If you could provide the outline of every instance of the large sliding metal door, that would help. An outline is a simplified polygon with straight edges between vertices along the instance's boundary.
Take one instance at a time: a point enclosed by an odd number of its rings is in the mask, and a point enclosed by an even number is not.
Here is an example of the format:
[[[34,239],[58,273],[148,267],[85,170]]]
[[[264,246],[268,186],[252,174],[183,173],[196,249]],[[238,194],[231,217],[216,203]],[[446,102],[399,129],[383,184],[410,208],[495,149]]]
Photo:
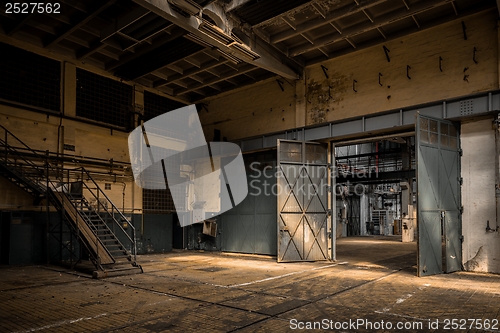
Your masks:
[[[285,140],[278,140],[278,175],[277,184],[278,220],[278,262],[329,260],[329,243],[331,239],[328,235],[329,218],[328,195],[329,190],[328,183],[328,152],[327,145],[310,142],[301,142]]]
[[[417,192],[418,264],[418,275],[423,276],[455,271],[461,270],[461,219],[459,134],[453,123],[418,114],[416,123],[417,175]]]

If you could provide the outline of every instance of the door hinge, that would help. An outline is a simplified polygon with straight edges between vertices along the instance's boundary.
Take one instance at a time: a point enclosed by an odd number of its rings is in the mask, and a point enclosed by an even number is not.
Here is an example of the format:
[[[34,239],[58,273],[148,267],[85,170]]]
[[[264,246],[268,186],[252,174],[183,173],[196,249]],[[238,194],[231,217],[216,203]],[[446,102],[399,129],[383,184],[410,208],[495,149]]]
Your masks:
[[[459,180],[460,185],[462,186],[463,184],[463,177],[460,177]]]
[[[332,191],[332,186],[331,185],[327,185],[326,190],[327,188],[327,191],[331,193]]]
[[[459,156],[462,157],[463,155],[463,150],[462,149],[458,149]]]
[[[464,206],[462,206],[464,205],[460,206],[460,210],[459,208],[460,214],[463,214],[464,210]]]
[[[329,210],[326,210],[327,215],[330,216],[331,216],[333,212],[332,213],[332,209],[327,209]]]

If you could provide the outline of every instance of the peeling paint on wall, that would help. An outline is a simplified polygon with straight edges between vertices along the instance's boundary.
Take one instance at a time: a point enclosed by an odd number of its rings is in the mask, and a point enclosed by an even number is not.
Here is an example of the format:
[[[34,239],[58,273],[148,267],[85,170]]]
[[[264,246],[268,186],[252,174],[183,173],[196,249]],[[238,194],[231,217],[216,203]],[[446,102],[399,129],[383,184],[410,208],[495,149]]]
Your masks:
[[[334,111],[335,109],[344,98],[348,88],[348,82],[352,79],[345,75],[341,75],[338,73],[328,74],[323,81],[319,82],[313,79],[307,82],[307,87],[306,96],[308,104],[307,111],[308,123],[311,124],[324,123],[327,119],[327,114]]]
[[[480,246],[475,256],[471,259],[466,262],[464,266],[467,271],[476,271],[481,270],[481,267],[485,259],[484,256],[483,246]]]

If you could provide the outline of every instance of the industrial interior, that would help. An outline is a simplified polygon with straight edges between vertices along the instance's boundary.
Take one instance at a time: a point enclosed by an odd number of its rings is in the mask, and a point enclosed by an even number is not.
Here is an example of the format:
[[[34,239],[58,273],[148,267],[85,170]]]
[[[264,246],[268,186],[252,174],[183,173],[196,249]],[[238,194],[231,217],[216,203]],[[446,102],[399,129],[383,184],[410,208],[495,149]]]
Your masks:
[[[499,0],[62,0],[52,3],[6,3],[0,14],[0,269],[41,266],[112,282],[114,278],[146,279],[152,262],[184,262],[183,256],[206,263],[215,258],[254,258],[279,269],[289,267],[298,274],[312,265],[361,265],[377,269],[411,269],[411,279],[481,273],[500,274],[500,59]],[[208,149],[223,143],[236,144],[241,153],[249,194],[235,202],[226,173],[229,157],[211,155],[209,164],[183,157],[163,159],[149,170],[156,173],[155,187],[141,186],[134,162],[145,156],[153,161],[162,150],[160,134],[148,132],[165,115],[194,105]],[[131,145],[133,130],[143,134],[141,157]],[[178,168],[175,185],[165,174],[168,168]],[[214,181],[198,180],[219,169],[222,175]],[[184,148],[193,133],[180,133],[185,138],[174,143]],[[195,273],[202,280],[222,267]],[[224,191],[229,191],[231,209],[224,208]],[[9,331],[34,330],[33,326],[4,328]]]

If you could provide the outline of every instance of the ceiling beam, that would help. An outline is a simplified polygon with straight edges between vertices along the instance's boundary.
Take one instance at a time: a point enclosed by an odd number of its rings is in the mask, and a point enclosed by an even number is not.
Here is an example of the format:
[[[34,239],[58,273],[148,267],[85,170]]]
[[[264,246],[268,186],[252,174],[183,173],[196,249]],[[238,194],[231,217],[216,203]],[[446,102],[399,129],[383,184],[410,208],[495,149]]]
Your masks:
[[[229,12],[237,9],[250,2],[252,0],[231,0],[229,3],[224,6],[224,10],[227,12]]]
[[[290,56],[296,56],[311,51],[320,47],[340,41],[383,26],[394,22],[408,18],[412,16],[432,9],[448,3],[448,0],[442,0],[438,1],[432,0],[426,0],[415,4],[409,11],[405,8],[374,18],[373,23],[370,21],[366,21],[357,25],[344,29],[342,35],[327,35],[314,40],[314,45],[308,44],[304,44],[290,49]]]
[[[187,77],[189,77],[211,69],[225,64],[229,62],[229,60],[224,60],[220,62],[215,60],[211,60],[201,65],[200,68],[192,68],[185,71],[181,74],[177,74],[171,75],[165,78],[168,81],[155,85],[155,88],[163,86],[172,83],[174,83]]]
[[[235,71],[231,71],[231,73],[227,75],[213,78],[214,79],[207,80],[202,84],[196,84],[189,88],[175,91],[175,95],[182,95],[216,83],[221,82],[226,80],[252,71],[256,69],[256,67],[246,64],[241,67],[239,71],[233,72]]]
[[[267,72],[267,74],[262,75],[257,78],[256,81],[248,81],[247,83],[237,84],[236,84],[232,87],[225,87],[224,89],[224,93],[238,89],[242,88],[243,87],[248,86],[257,82],[261,82],[269,79],[275,77],[273,73]],[[192,99],[191,98],[190,103],[195,104],[201,102],[207,98],[220,94],[220,92],[215,92],[212,94],[210,94],[199,99]],[[226,79],[225,81],[230,83],[232,79]],[[177,97],[178,99],[182,99],[182,97]],[[247,76],[246,73],[245,76]]]
[[[34,15],[36,15],[36,13],[31,13],[23,16],[18,20],[14,23],[16,24],[9,30],[5,33],[9,36],[11,36],[22,28],[29,20],[33,18]]]
[[[90,56],[95,53],[100,51],[106,47],[107,45],[102,43],[99,41],[98,41],[95,43],[90,45],[89,49],[84,50],[77,53],[76,55],[76,59],[78,60],[82,60]]]
[[[91,20],[114,3],[117,1],[115,0],[106,0],[103,5],[102,3],[98,6],[92,9],[90,13],[82,14],[78,15],[77,23],[73,24],[71,27],[67,28],[57,36],[44,43],[45,48],[49,47],[59,42],[64,39],[69,35]]]
[[[135,10],[127,14],[105,28],[101,31],[100,36],[100,40],[103,41],[110,37],[116,33],[119,32],[134,23],[141,19],[149,13],[149,11],[142,7],[140,7]]]
[[[106,65],[106,70],[112,70],[127,63],[152,51],[177,38],[185,34],[184,30],[178,28],[177,30],[173,30],[171,36],[166,36],[160,40],[155,43],[146,45],[139,49],[133,54],[125,54],[121,56],[119,61],[112,63]]]
[[[147,46],[152,46],[156,44],[157,48],[154,48],[154,52],[147,52],[131,60],[116,68],[114,74],[117,76],[130,80],[134,80],[150,73],[171,63],[174,63],[200,50],[203,47],[183,38],[177,38],[186,32],[181,29],[181,31],[177,37],[170,36],[171,40],[158,47],[158,42]]]
[[[401,29],[389,35],[387,35],[385,40],[381,37],[377,39],[371,39],[365,42],[356,45],[356,49],[348,47],[330,54],[330,58],[340,57],[357,51],[358,50],[364,49],[385,43],[386,42],[407,36],[414,33],[438,26],[442,24],[465,18],[471,15],[484,11],[490,11],[496,6],[491,3],[483,3],[477,7],[460,11],[458,18],[454,13],[437,19],[418,26],[413,25],[405,29]],[[308,66],[320,63],[324,61],[324,57],[320,56],[309,60],[305,63]]]
[[[346,6],[333,11],[325,15],[325,18],[321,17],[315,19],[309,20],[303,23],[296,26],[296,29],[292,30],[288,30],[277,34],[270,37],[270,42],[274,44],[299,35],[316,28],[320,27],[336,20],[341,19],[356,13],[361,12],[369,8],[385,2],[388,0],[360,0],[358,5],[354,4]]]
[[[167,1],[163,0],[133,0],[140,5],[184,29],[196,36],[205,42],[252,65],[262,68],[289,79],[297,79],[301,73],[297,73],[294,69],[284,64],[279,59],[283,55],[273,48],[274,52],[264,48],[259,43],[245,44],[254,52],[261,56],[255,60],[243,56],[222,42],[199,30],[200,25],[202,21],[200,18],[192,16],[186,17],[175,11]]]

